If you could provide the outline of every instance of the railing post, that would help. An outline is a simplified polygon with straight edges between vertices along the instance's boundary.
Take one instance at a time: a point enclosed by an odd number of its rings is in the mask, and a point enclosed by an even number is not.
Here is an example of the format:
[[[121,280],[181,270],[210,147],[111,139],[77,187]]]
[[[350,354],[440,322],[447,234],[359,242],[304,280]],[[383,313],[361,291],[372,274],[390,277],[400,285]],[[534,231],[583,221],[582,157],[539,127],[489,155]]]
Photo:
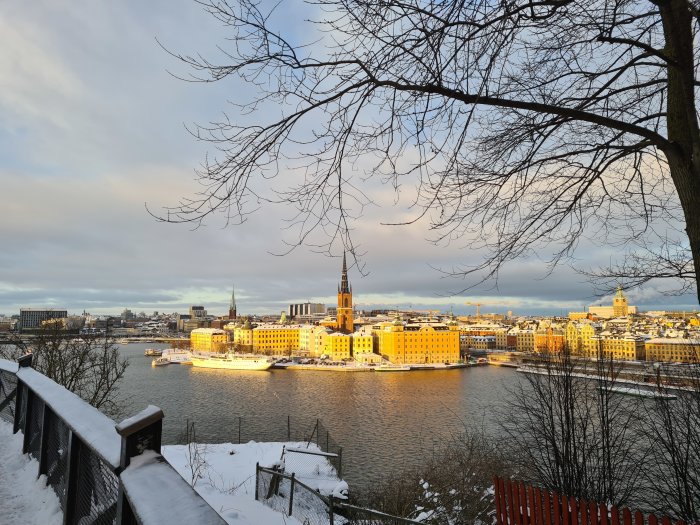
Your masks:
[[[334,525],[334,516],[333,499],[334,499],[332,495],[329,495],[328,500],[329,519],[329,523],[330,525]]]
[[[342,447],[339,447],[338,452],[338,477],[342,479],[342,451],[343,451]]]
[[[295,482],[295,475],[293,472],[291,476],[291,481],[289,499],[288,515],[292,517],[293,503],[294,494]]]
[[[70,430],[69,435],[66,478],[65,485],[64,515],[63,524],[70,525],[74,523],[74,519],[76,503],[78,475],[78,467],[80,442],[77,436]]]
[[[34,394],[32,390],[25,386],[26,404],[24,419],[24,424],[22,429],[23,435],[23,445],[22,450],[23,454],[27,454],[29,450],[30,438],[31,438],[29,430],[30,430],[31,420],[33,416],[32,414],[33,410],[32,409]]]
[[[15,398],[15,411],[13,429],[13,433],[17,433],[20,429],[20,423],[21,416],[23,395],[28,389],[21,380],[17,377],[16,393]],[[17,361],[20,368],[31,367],[33,355],[31,354],[26,354],[17,360]],[[27,419],[25,416],[25,424]]]
[[[255,488],[255,498],[256,502],[258,500],[259,482],[259,471],[260,467],[259,466],[259,462],[256,462],[256,469]]]
[[[140,455],[146,450],[152,450],[160,454],[161,449],[162,421],[164,415],[161,409],[152,405],[137,414],[118,423],[115,428],[121,439],[120,471],[126,469],[129,465],[131,458]],[[137,523],[135,517],[127,498],[120,478],[116,520],[118,524],[124,525]]]
[[[51,416],[51,410],[44,401],[43,405],[42,422],[39,456],[39,471],[38,475],[40,476],[47,473],[47,454],[48,444],[49,428]]]

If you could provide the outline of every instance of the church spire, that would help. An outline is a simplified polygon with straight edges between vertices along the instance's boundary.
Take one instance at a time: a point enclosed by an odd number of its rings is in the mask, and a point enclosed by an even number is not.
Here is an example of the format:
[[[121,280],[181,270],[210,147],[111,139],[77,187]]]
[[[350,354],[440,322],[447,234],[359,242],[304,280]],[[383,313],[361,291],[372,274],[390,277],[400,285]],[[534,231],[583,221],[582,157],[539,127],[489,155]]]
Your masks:
[[[344,251],[343,260],[343,265],[342,269],[341,282],[339,290],[339,293],[350,293],[350,289],[347,274],[346,255]]]
[[[231,299],[229,307],[229,319],[236,319],[237,315],[237,310],[235,296],[235,286],[232,286],[232,290]]]

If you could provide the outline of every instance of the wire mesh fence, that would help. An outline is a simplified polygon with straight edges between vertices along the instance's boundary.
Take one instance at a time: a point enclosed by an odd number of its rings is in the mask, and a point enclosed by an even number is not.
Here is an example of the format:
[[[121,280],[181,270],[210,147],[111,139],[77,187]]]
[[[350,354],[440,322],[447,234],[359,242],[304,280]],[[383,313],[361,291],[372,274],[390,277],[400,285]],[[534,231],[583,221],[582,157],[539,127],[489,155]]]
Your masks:
[[[28,401],[30,405],[29,420],[29,424],[27,428],[28,443],[28,447],[27,451],[33,459],[39,460],[40,456],[40,449],[43,421],[42,423],[43,416],[44,402],[39,396],[31,395]]]
[[[53,411],[47,406],[45,409],[48,415],[45,419],[47,426],[45,430],[46,436],[46,447],[44,472],[47,477],[47,485],[52,486],[57,494],[63,510],[65,511],[65,500],[69,435],[69,429],[61,419],[55,415]]]
[[[15,404],[15,393],[17,382],[15,374],[0,369],[0,418],[10,423],[14,422]]]
[[[75,507],[75,517],[77,522],[97,525],[114,523],[116,517],[117,501],[119,490],[119,482],[118,478],[107,464],[88,447],[80,442],[78,446],[78,462]]]
[[[418,525],[420,522],[348,504],[343,500],[329,496],[325,496],[299,479],[296,475],[283,472],[281,468],[268,468],[256,466],[256,499],[262,502],[274,510],[284,513],[295,518],[305,525]]]

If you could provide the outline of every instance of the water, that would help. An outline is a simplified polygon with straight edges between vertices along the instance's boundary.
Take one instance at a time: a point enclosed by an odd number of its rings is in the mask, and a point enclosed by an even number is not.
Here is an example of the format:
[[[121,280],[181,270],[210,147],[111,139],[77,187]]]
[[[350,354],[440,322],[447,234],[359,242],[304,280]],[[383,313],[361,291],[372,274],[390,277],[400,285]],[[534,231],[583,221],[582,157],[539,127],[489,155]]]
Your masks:
[[[161,407],[164,412],[163,443],[176,443],[182,433],[187,420],[195,421],[198,442],[238,442],[239,417],[242,417],[242,440],[285,440],[288,415],[294,427],[305,425],[310,430],[318,417],[337,443],[343,447],[344,477],[354,486],[364,486],[388,472],[422,464],[444,441],[467,427],[483,427],[493,435],[498,433],[495,409],[505,397],[507,387],[518,380],[514,370],[500,367],[484,367],[438,371],[379,373],[356,373],[286,370],[252,371],[209,370],[183,365],[172,365],[154,368],[150,366],[152,358],[143,356],[145,347],[164,348],[163,344],[132,344],[121,347],[121,353],[129,358],[130,364],[121,387],[127,414],[131,415],[151,404]]]

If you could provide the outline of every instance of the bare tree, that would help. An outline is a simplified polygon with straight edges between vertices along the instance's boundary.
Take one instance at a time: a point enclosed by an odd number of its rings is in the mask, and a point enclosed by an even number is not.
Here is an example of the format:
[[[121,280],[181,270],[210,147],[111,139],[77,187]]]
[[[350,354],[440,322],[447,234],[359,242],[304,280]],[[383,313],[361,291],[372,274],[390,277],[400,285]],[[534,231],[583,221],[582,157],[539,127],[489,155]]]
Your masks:
[[[543,356],[539,359],[536,367],[532,367],[508,398],[506,412],[502,420],[502,426],[508,436],[523,477],[564,494],[617,505],[635,503],[639,498],[644,464],[634,401],[615,393],[614,388],[619,372],[619,366],[600,356],[593,369],[588,361],[573,358],[566,349],[562,353]]]
[[[31,339],[16,338],[11,344],[0,348],[0,357],[15,360],[20,356],[29,352],[33,354],[32,367],[76,394],[95,407],[110,415],[118,415],[120,407],[117,398],[118,388],[129,362],[121,357],[113,339],[107,335],[82,335],[78,337],[67,333],[55,323],[47,325]]]
[[[198,171],[203,190],[167,210],[161,220],[199,222],[217,211],[236,222],[264,201],[285,202],[295,206],[293,246],[305,242],[329,249],[337,240],[352,248],[351,225],[372,198],[370,180],[391,184],[414,210],[414,219],[429,218],[434,241],[462,241],[486,254],[482,264],[453,269],[453,273],[495,276],[505,262],[549,245],[551,265],[571,255],[586,232],[594,231],[595,240],[625,247],[656,228],[680,224],[695,271],[700,264],[700,139],[695,98],[699,12],[696,0],[536,0],[443,2],[435,0],[320,0],[310,3],[313,17],[303,29],[285,34],[289,19],[255,0],[200,0],[201,6],[232,31],[218,58],[173,53],[193,69],[188,79],[209,82],[234,77],[250,84],[248,95],[239,92],[223,119],[193,128],[191,133],[217,148]],[[301,168],[301,175],[279,180],[274,177]],[[323,242],[311,236],[312,231],[327,235]],[[680,274],[695,283],[697,272]],[[262,189],[260,181],[273,185]]]
[[[694,362],[688,366],[658,367],[657,384],[661,393],[651,405],[647,405],[648,422],[645,428],[650,452],[651,466],[648,473],[655,489],[651,500],[656,510],[672,514],[688,523],[697,523],[700,519],[700,359],[697,353]],[[670,381],[681,388],[668,388]]]

